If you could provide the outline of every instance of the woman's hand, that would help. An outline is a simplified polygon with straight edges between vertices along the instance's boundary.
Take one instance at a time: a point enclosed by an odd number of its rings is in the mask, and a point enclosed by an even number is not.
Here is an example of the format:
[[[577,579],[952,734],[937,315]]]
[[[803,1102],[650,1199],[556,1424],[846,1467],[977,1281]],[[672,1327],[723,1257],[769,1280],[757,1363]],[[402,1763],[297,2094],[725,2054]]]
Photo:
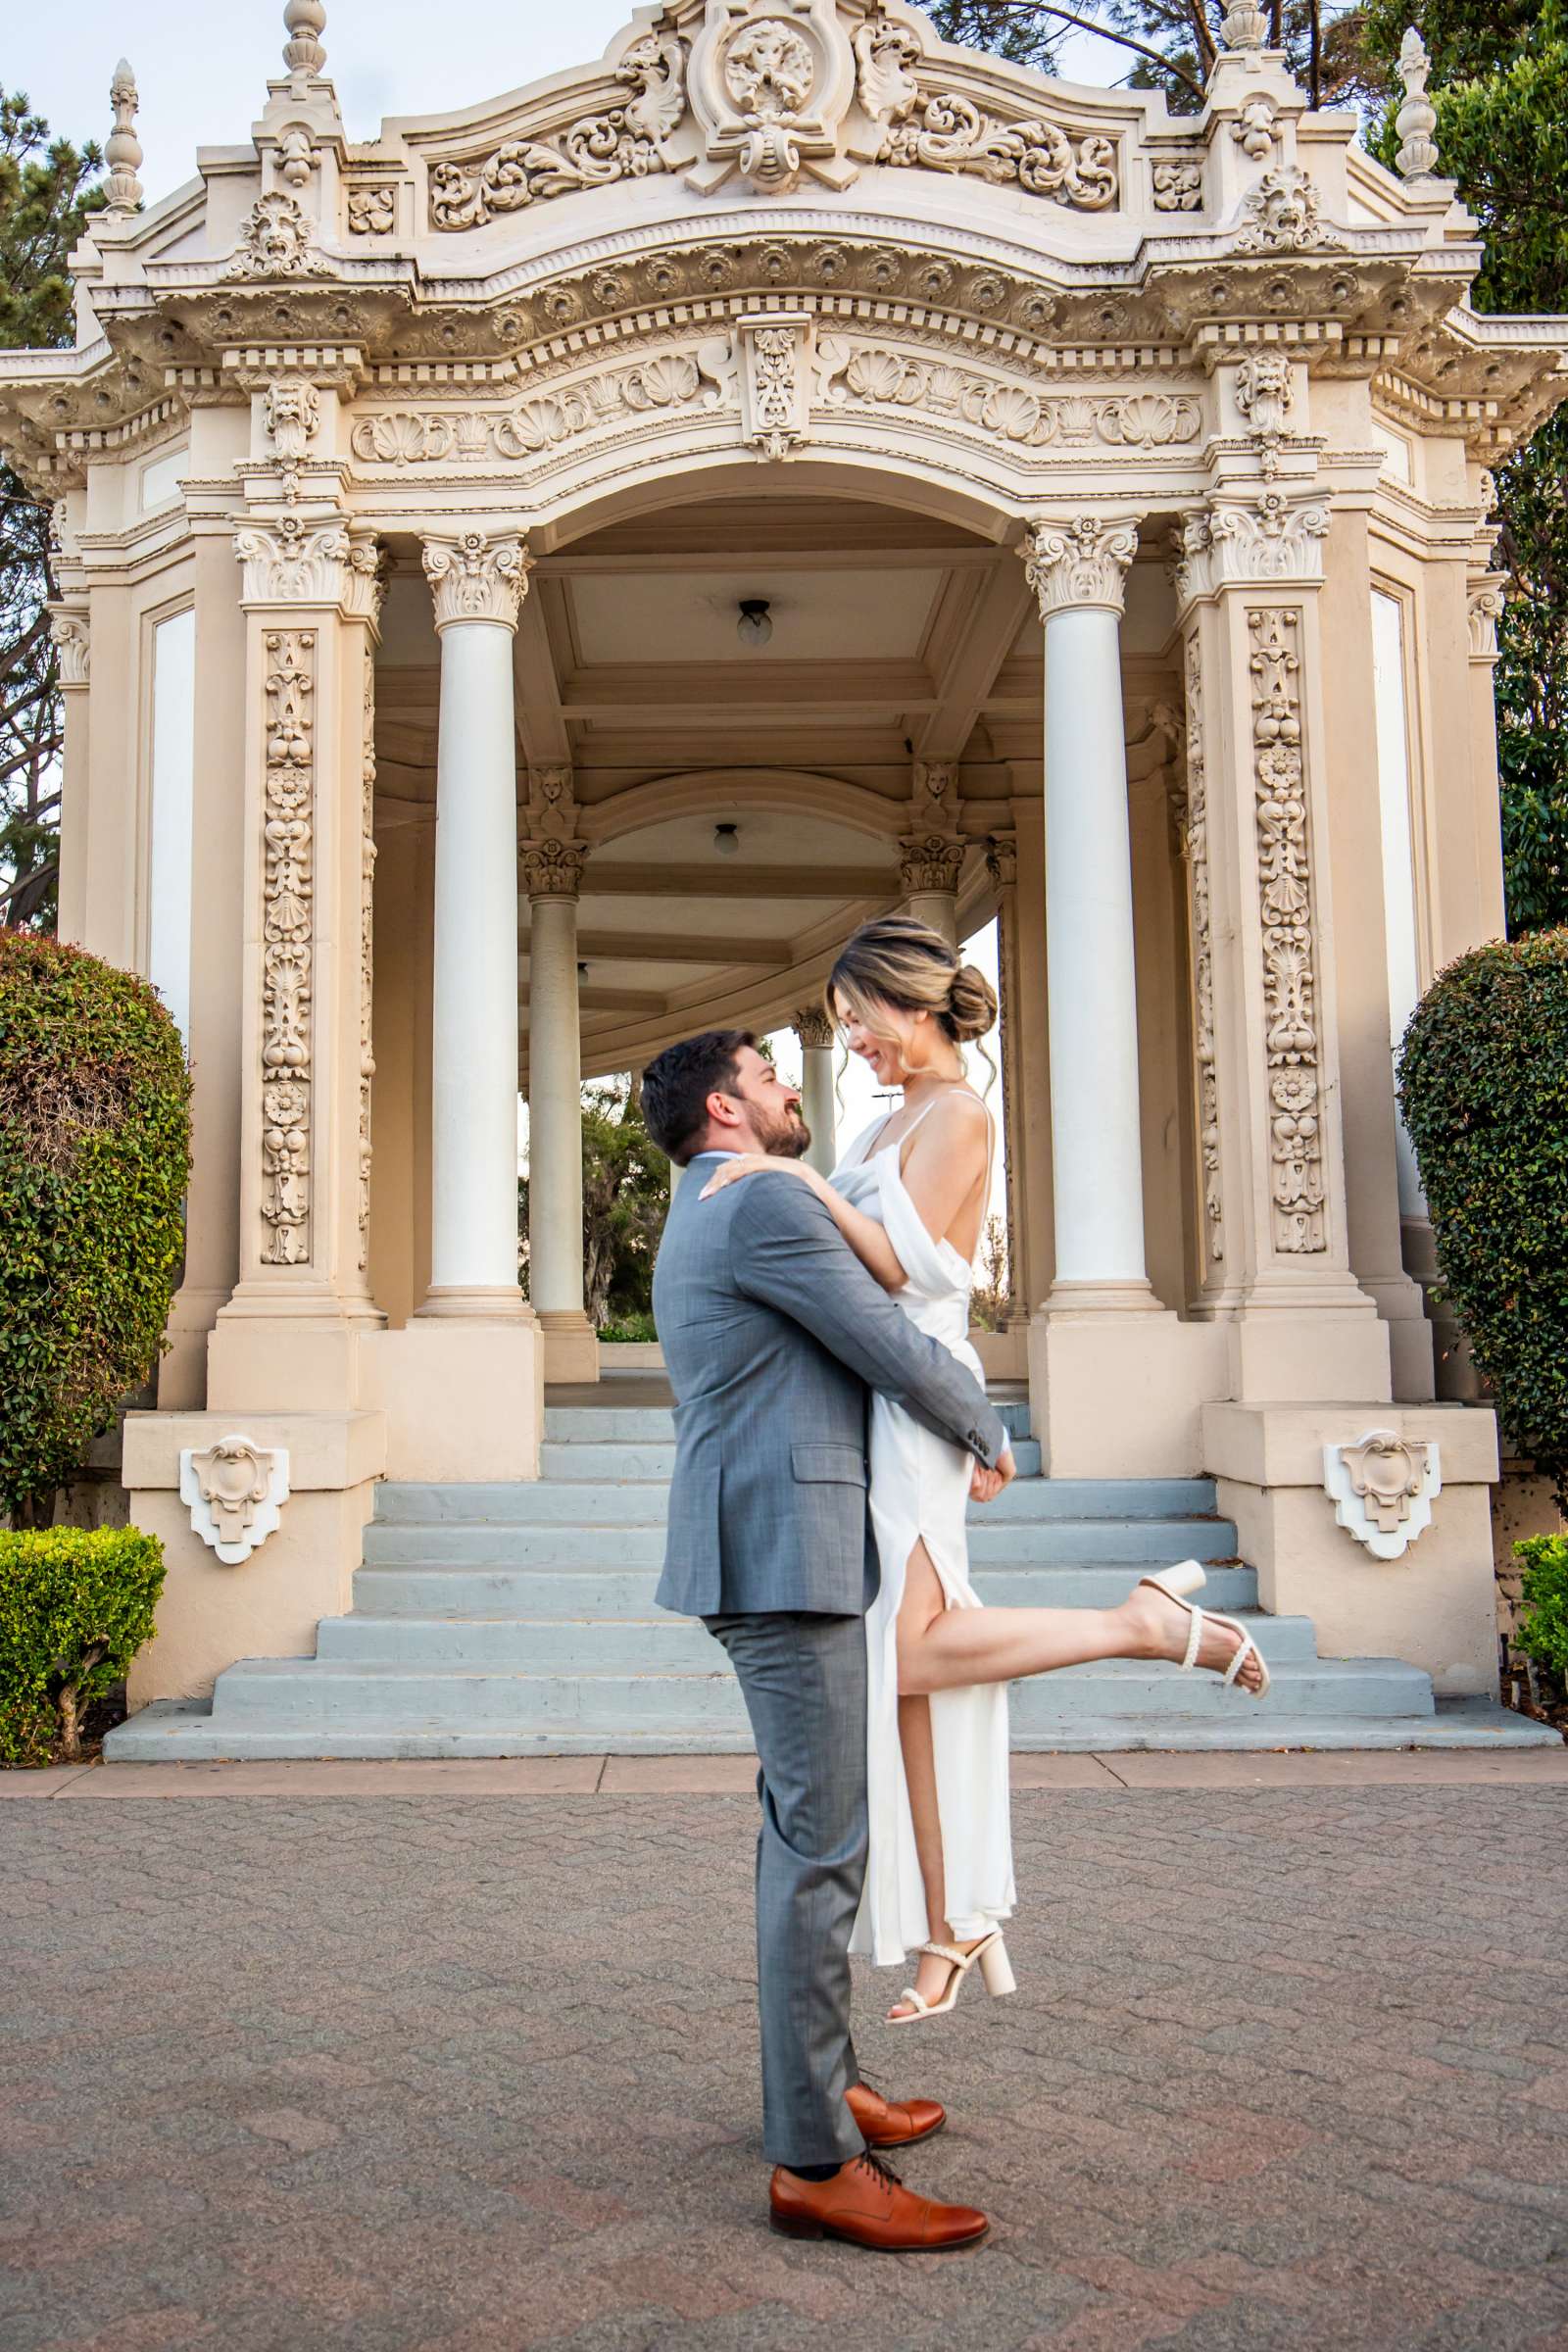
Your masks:
[[[756,1152],[747,1152],[726,1159],[705,1184],[699,1198],[705,1200],[725,1187],[755,1173],[779,1172],[793,1175],[820,1193],[826,1189],[818,1173],[803,1161],[787,1159]]]
[[[977,1459],[973,1461],[970,1491],[971,1497],[982,1503],[991,1501],[1010,1483],[1016,1474],[1015,1460],[1010,1448],[1001,1453],[996,1468],[988,1468]]]

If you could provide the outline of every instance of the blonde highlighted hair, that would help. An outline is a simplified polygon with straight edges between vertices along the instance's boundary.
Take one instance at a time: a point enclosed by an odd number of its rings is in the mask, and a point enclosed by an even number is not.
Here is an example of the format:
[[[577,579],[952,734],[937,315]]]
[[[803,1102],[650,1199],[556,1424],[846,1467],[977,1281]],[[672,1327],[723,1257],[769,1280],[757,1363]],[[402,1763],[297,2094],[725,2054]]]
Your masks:
[[[840,1000],[873,1036],[891,1037],[886,1025],[886,1007],[931,1013],[949,1040],[957,1046],[986,1034],[997,1020],[998,1001],[991,984],[974,964],[964,964],[941,933],[907,916],[895,914],[872,920],[854,933],[832,967],[825,994],[828,1011],[836,1021]]]

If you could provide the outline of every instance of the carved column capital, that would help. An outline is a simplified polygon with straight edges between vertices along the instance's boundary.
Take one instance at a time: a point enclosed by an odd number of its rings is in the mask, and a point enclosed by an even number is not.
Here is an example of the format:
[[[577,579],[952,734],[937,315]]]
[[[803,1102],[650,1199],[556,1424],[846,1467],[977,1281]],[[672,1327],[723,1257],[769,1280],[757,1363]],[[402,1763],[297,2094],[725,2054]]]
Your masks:
[[[547,838],[525,840],[519,847],[526,891],[530,901],[542,898],[576,898],[580,891],[583,865],[588,852],[585,843]]]
[[[809,1005],[799,1008],[791,1015],[790,1024],[803,1050],[809,1048],[823,1049],[830,1048],[833,1042],[833,1025],[824,1007],[820,1005]]]
[[[1268,486],[1252,494],[1214,497],[1206,506],[1183,517],[1175,534],[1174,570],[1179,609],[1184,610],[1195,601],[1235,585],[1253,587],[1270,582],[1316,583],[1322,579],[1322,543],[1330,528],[1330,513],[1315,493],[1295,500],[1279,489]]]
[[[966,844],[944,833],[904,838],[900,843],[901,893],[905,898],[933,893],[951,894],[956,891]]]
[[[1000,889],[1015,887],[1017,878],[1017,840],[1013,833],[988,835],[985,845],[985,856],[988,874],[994,885]]]
[[[1470,579],[1468,597],[1469,650],[1471,662],[1493,665],[1498,658],[1497,626],[1506,606],[1505,574],[1488,573]]]
[[[384,552],[373,531],[353,530],[350,534],[343,593],[343,610],[346,617],[367,619],[375,629],[378,625],[387,586]]]
[[[340,517],[310,521],[286,513],[271,523],[239,518],[234,537],[234,552],[243,566],[242,603],[248,605],[334,606],[341,600],[351,544],[349,532]]]
[[[90,659],[90,623],[86,612],[52,605],[49,609],[50,625],[59,661],[59,684],[63,690],[85,688],[89,682]]]
[[[490,536],[475,527],[451,535],[427,534],[422,543],[422,566],[432,590],[437,633],[456,622],[479,620],[497,622],[514,631],[532,562],[522,538],[514,535]]]
[[[1027,523],[1021,552],[1029,584],[1035,590],[1043,621],[1061,611],[1091,609],[1108,610],[1119,617],[1123,611],[1126,573],[1138,550],[1138,518],[1083,514],[1069,519],[1035,517]]]

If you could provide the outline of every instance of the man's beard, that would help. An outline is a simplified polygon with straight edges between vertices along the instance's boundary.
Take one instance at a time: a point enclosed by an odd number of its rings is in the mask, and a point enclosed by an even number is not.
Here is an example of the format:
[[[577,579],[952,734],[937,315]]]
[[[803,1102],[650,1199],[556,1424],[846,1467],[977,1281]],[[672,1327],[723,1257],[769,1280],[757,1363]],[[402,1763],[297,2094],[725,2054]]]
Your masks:
[[[810,1132],[797,1109],[793,1108],[780,1114],[777,1125],[760,1139],[765,1154],[787,1160],[797,1160],[806,1154],[811,1141]]]

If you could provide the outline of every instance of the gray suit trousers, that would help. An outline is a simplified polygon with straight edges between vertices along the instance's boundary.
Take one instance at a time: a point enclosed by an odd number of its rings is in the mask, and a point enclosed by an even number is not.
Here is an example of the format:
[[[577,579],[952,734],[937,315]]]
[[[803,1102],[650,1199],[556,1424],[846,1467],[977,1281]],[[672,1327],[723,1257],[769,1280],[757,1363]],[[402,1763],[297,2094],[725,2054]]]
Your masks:
[[[758,1787],[762,1812],[757,1858],[757,1930],[765,2156],[784,2167],[850,2161],[865,2145],[843,2095],[859,2078],[850,2034],[851,1976],[848,1951],[867,1858],[865,1625],[860,1615],[767,1612],[707,1616],[703,1622],[726,1649],[742,1687],[760,1760]]]

